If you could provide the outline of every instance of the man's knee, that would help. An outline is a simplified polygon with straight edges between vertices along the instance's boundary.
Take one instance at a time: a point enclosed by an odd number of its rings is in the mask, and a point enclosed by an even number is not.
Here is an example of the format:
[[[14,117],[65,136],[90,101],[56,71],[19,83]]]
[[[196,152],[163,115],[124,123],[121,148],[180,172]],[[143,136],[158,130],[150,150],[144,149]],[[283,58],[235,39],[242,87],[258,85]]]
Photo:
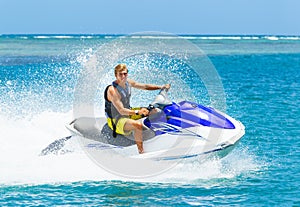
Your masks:
[[[141,122],[137,121],[134,121],[133,124],[134,128],[140,130],[142,130],[142,126],[143,127]]]
[[[124,128],[126,130],[142,130],[143,126],[141,122],[133,120],[128,120],[125,125]]]

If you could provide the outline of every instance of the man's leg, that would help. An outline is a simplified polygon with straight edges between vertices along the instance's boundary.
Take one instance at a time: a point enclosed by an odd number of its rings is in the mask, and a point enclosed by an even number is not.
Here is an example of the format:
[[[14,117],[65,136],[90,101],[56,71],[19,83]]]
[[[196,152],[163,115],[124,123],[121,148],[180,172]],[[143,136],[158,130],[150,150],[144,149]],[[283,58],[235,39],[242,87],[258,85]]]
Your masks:
[[[134,136],[136,144],[137,144],[138,150],[140,154],[144,152],[143,147],[142,130],[143,126],[141,122],[132,119],[128,119],[125,124],[124,127],[124,131],[128,131],[133,130],[134,132]]]

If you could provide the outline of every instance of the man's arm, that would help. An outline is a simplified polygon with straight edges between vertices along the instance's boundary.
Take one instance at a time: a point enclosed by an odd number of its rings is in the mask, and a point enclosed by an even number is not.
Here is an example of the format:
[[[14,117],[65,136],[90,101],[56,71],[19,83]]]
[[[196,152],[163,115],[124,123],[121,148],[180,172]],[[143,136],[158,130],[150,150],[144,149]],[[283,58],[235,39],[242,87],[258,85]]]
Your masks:
[[[138,89],[147,90],[156,90],[164,88],[168,88],[168,89],[170,88],[170,84],[162,85],[162,86],[151,84],[147,84],[139,83],[133,80],[129,79],[128,80],[129,84],[133,87]]]

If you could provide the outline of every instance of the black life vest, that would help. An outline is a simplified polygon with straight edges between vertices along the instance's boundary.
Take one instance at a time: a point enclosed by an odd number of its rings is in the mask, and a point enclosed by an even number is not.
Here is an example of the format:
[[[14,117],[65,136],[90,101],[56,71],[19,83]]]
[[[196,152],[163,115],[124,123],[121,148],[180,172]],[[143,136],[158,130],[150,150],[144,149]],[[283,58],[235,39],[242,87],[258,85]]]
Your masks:
[[[108,88],[112,85],[108,85],[105,90],[104,92],[105,106],[105,112],[107,117],[111,120],[113,128],[113,137],[116,137],[117,133],[116,132],[116,127],[118,120],[122,117],[128,117],[130,116],[121,115],[112,103],[112,102],[108,100],[107,94]],[[121,96],[121,101],[124,107],[130,109],[130,105],[131,89],[128,82],[126,82],[125,87],[126,85],[125,89],[118,85],[118,84],[114,82],[113,81],[112,86],[116,88]],[[112,120],[114,119],[115,121]]]
[[[116,88],[121,96],[121,101],[124,107],[125,108],[130,109],[130,102],[131,92],[131,88],[128,82],[125,83],[125,89],[118,85],[118,84],[114,82],[113,81],[112,86]],[[105,90],[104,94],[105,104],[105,112],[107,117],[112,118],[118,118],[118,116],[122,116],[121,115],[112,103],[112,102],[108,100],[107,95],[108,88],[112,85],[108,85]]]

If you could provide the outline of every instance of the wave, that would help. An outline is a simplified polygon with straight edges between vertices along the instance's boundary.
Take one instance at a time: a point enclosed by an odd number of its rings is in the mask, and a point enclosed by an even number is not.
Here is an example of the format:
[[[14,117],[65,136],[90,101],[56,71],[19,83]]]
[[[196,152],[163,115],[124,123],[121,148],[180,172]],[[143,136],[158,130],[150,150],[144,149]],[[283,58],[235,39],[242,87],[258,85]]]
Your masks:
[[[184,39],[197,40],[268,40],[272,41],[281,40],[298,41],[300,40],[300,36],[292,35],[201,35],[197,34],[191,35],[182,34],[176,35],[177,34],[171,35],[164,35],[146,34],[144,35],[138,35],[132,34],[134,35],[112,34],[72,34],[68,35],[62,34],[54,34],[56,35],[48,34],[38,35],[32,34],[24,35],[14,34],[8,35],[10,34],[0,34],[0,38],[4,38],[27,39],[112,39],[122,37],[128,37],[136,39],[140,38],[143,39],[173,39],[179,37]]]
[[[211,35],[207,36],[200,36],[194,35],[196,36],[183,36],[183,38],[187,39],[191,39],[210,40],[273,40],[271,41],[278,40],[296,40],[296,41],[300,40],[300,36],[276,36],[270,35],[272,36],[264,35],[236,35],[230,36],[232,35],[228,35],[222,36],[224,35],[216,36]]]

